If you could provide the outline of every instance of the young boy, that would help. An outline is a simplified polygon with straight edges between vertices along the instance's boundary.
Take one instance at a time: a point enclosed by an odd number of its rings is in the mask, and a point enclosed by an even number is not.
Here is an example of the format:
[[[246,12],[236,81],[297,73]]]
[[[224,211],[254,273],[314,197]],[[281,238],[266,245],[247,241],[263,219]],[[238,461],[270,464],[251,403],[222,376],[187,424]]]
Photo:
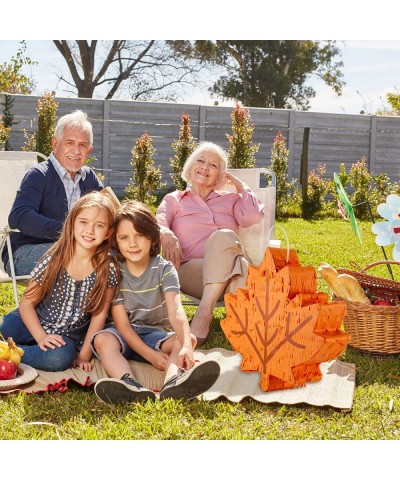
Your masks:
[[[156,219],[152,212],[140,202],[131,201],[124,204],[117,215],[114,237],[119,258],[122,277],[118,297],[112,304],[112,318],[114,323],[92,337],[92,347],[95,353],[102,362],[109,377],[99,380],[95,386],[95,393],[104,402],[115,404],[152,399],[156,399],[155,393],[144,387],[134,378],[129,359],[149,362],[155,367],[166,372],[164,385],[160,393],[160,399],[173,398],[193,399],[208,390],[216,381],[220,372],[220,365],[214,361],[206,361],[195,366],[193,350],[196,344],[196,337],[190,333],[189,324],[180,299],[180,289],[177,272],[174,266],[160,256],[160,230]]]

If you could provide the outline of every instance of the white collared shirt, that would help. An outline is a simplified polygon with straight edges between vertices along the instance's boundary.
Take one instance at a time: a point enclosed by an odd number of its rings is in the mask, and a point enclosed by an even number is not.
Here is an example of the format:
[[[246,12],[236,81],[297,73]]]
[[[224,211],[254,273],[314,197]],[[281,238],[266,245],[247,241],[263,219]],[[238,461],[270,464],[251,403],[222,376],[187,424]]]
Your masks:
[[[70,174],[60,163],[51,152],[49,159],[54,166],[64,186],[68,202],[68,210],[72,209],[71,208],[81,196],[81,192],[79,184],[80,179],[84,180],[86,176],[86,171],[81,169],[77,171],[73,179]]]

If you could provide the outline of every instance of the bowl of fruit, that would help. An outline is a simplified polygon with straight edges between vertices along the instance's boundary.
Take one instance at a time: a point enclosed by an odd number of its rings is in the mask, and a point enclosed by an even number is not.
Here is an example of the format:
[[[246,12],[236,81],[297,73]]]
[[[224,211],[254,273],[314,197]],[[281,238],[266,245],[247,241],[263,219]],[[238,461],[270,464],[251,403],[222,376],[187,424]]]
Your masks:
[[[21,363],[21,359],[24,353],[23,349],[17,346],[10,336],[6,341],[0,333],[0,391],[11,390],[21,385],[27,384],[32,381],[38,376],[38,372],[33,367]]]

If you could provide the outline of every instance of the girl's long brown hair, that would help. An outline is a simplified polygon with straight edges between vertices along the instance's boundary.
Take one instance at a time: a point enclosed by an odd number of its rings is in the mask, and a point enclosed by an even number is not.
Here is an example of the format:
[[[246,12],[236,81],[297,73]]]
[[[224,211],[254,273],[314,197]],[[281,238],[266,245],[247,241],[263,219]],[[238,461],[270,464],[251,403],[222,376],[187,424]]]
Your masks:
[[[114,206],[108,196],[96,191],[86,194],[79,199],[70,210],[64,223],[60,237],[43,256],[42,259],[50,255],[51,258],[46,267],[40,285],[35,282],[33,287],[29,292],[29,296],[39,296],[39,301],[50,296],[55,287],[58,276],[61,278],[73,256],[75,248],[74,229],[75,221],[80,212],[84,209],[94,207],[104,209],[107,214],[108,224],[108,228],[112,228],[114,224],[116,213]],[[110,242],[107,238],[98,247],[92,259],[93,265],[96,271],[95,285],[90,293],[86,303],[85,311],[94,314],[99,313],[104,305],[105,294],[108,287],[108,281],[110,257]]]

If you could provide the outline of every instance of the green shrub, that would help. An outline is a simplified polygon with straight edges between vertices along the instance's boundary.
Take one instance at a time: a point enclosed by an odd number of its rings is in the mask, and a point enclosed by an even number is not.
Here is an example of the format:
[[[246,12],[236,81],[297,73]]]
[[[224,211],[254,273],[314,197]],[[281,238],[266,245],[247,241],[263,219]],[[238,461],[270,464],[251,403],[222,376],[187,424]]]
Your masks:
[[[5,149],[5,146],[9,138],[10,128],[6,127],[0,116],[0,151]]]
[[[38,113],[38,123],[37,132],[29,133],[24,130],[25,144],[21,149],[25,151],[36,151],[48,156],[49,156],[52,151],[52,140],[54,133],[56,122],[56,116],[58,105],[54,98],[54,93],[46,92],[39,98],[36,110]],[[41,157],[37,160],[44,161]]]
[[[327,213],[331,213],[332,209],[330,203],[332,202],[327,202],[327,197],[329,194],[333,194],[334,190],[333,182],[324,178],[326,171],[326,164],[318,164],[317,169],[310,172],[308,176],[307,195],[306,199],[304,201],[302,210],[304,219],[321,218]]]
[[[10,95],[4,94],[4,102],[0,104],[3,106],[3,115],[2,113],[4,127],[9,129],[7,138],[4,144],[4,150],[8,151],[11,150],[9,143],[9,136],[12,126],[20,122],[14,121],[14,115],[12,112],[12,107],[14,102],[14,98]]]
[[[152,144],[152,139],[146,131],[136,142],[135,147],[131,150],[132,156],[132,160],[131,165],[133,168],[134,175],[125,190],[128,194],[128,198],[143,202],[148,205],[153,204],[156,200],[156,190],[164,188],[165,184],[160,182],[161,178],[161,172],[160,167],[155,168],[153,157],[155,150]]]
[[[186,190],[186,182],[181,177],[181,173],[185,162],[189,156],[194,150],[198,144],[194,139],[191,133],[190,124],[190,116],[184,113],[181,118],[182,122],[180,126],[179,137],[177,141],[173,142],[171,146],[174,153],[174,157],[170,158],[170,165],[172,170],[171,177],[177,190]]]
[[[366,158],[362,157],[359,161],[352,165],[349,172],[350,183],[354,191],[351,196],[351,201],[356,217],[365,219],[369,217],[369,214],[367,202],[371,204],[372,196],[372,176],[367,167],[366,162]]]
[[[256,144],[252,145],[252,138],[255,125],[250,123],[250,110],[240,107],[237,102],[231,114],[232,124],[232,135],[226,134],[230,144],[228,152],[228,164],[230,168],[238,169],[243,168],[254,168],[256,165],[255,153],[258,152],[260,144]]]
[[[288,208],[289,194],[294,188],[297,182],[296,178],[289,183],[287,173],[288,167],[289,151],[286,146],[286,141],[280,130],[278,133],[275,137],[271,151],[271,155],[270,164],[267,168],[271,169],[274,173],[276,177],[276,215],[278,218],[286,215]]]

